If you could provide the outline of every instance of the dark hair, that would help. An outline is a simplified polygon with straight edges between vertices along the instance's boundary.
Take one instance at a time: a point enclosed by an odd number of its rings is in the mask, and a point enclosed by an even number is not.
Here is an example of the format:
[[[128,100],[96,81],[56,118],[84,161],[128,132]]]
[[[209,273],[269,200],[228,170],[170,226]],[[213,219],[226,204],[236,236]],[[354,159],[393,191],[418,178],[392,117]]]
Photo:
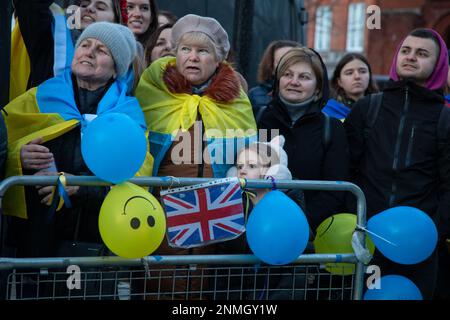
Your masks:
[[[259,65],[258,70],[258,83],[262,84],[272,79],[275,71],[273,66],[274,60],[275,51],[281,48],[288,47],[301,47],[301,44],[297,42],[289,40],[278,40],[270,43],[264,52]]]
[[[151,60],[151,56],[152,52],[156,45],[159,37],[163,30],[172,28],[174,26],[171,24],[166,24],[157,28],[156,30],[149,38],[145,48],[145,55],[144,53],[146,66],[150,65],[152,61]]]
[[[417,28],[419,29],[415,29],[408,34],[408,36],[412,36],[425,39],[431,39],[436,45],[438,49],[437,56],[441,55],[440,54],[440,44],[439,40],[435,34],[429,30],[427,29],[421,28]]]
[[[158,9],[156,4],[156,0],[148,0],[150,5],[150,9],[151,19],[148,29],[142,34],[137,36],[136,39],[145,47],[148,43],[149,39],[153,33],[157,30],[158,26]]]
[[[361,60],[367,67],[369,71],[369,84],[363,95],[367,95],[373,93],[378,92],[378,86],[373,78],[370,64],[364,55],[357,53],[348,53],[342,57],[336,66],[330,82],[331,91],[331,96],[335,99],[341,102],[346,102],[342,100],[348,100],[349,97],[346,94],[343,88],[339,86],[338,81],[340,77],[343,68],[349,63],[354,60]]]
[[[161,15],[166,17],[168,21],[167,25],[168,24],[172,24],[173,25],[177,22],[178,18],[179,17],[175,16],[172,12],[164,10],[160,10],[158,13],[158,15]]]
[[[116,23],[123,24],[122,13],[120,1],[122,0],[110,0],[112,5],[112,9],[114,14],[114,22]],[[75,3],[79,6],[81,7],[81,2],[85,0],[76,0]],[[68,0],[66,0],[64,4],[66,7],[73,1]]]

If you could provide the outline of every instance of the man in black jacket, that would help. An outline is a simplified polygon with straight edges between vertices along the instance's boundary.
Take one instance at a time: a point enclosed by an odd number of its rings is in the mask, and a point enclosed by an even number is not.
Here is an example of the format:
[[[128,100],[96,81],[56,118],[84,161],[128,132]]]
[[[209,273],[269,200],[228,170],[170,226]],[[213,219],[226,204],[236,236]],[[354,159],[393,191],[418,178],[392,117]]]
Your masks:
[[[350,146],[352,178],[361,187],[367,197],[367,213],[369,218],[386,209],[397,206],[412,206],[426,212],[437,224],[442,240],[449,235],[450,189],[450,143],[448,137],[448,124],[444,129],[444,138],[439,138],[438,127],[439,119],[446,116],[443,93],[448,67],[447,49],[440,35],[431,29],[418,29],[411,32],[401,43],[393,62],[390,73],[391,80],[384,89],[379,107],[375,109],[376,104],[370,104],[372,98],[368,96],[356,103],[344,124]],[[406,276],[418,286],[425,299],[432,299],[436,282],[437,258],[434,252],[426,261],[415,265],[398,265],[381,256],[376,255],[373,263],[380,266],[382,274],[400,274]]]

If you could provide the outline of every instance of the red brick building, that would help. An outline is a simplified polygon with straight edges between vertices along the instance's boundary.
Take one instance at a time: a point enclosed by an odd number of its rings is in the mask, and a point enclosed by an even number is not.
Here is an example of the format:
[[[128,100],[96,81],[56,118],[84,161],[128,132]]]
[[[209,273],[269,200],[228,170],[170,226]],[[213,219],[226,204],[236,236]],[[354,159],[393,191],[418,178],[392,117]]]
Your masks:
[[[308,46],[316,48],[323,56],[331,72],[335,65],[345,52],[356,51],[365,54],[372,66],[374,74],[387,75],[392,57],[399,42],[407,33],[415,28],[422,27],[432,28],[439,32],[450,48],[450,0],[305,0],[305,5],[309,15],[309,21],[307,33]],[[376,12],[367,13],[367,8],[373,4],[379,7],[380,29],[369,29],[366,24],[367,20],[374,22]]]

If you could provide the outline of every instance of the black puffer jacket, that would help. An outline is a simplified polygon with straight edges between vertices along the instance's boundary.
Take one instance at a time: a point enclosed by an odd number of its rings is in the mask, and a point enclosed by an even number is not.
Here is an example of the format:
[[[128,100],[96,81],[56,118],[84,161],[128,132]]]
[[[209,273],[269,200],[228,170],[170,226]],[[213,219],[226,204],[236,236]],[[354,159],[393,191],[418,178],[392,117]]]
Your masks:
[[[7,132],[5,124],[3,117],[2,111],[0,111],[0,180],[1,182],[4,178],[5,171],[5,167],[7,152]]]
[[[317,180],[344,181],[348,180],[349,156],[348,146],[343,125],[338,119],[330,118],[330,140],[327,145],[324,140],[324,132],[325,116],[321,111],[328,99],[328,77],[322,61],[324,72],[323,79],[322,96],[320,100],[310,103],[304,115],[293,124],[285,107],[278,97],[278,84],[274,85],[274,93],[272,102],[264,112],[258,122],[258,129],[267,129],[270,137],[270,129],[278,129],[280,134],[287,138],[284,148],[288,156],[288,166],[294,179],[305,180]],[[305,212],[311,227],[314,231],[321,222],[331,215],[343,212],[344,194],[340,192],[310,191],[305,191]]]
[[[383,100],[375,122],[369,132],[366,124],[368,120],[369,96],[355,103],[351,112],[344,123],[350,145],[351,155],[351,170],[354,182],[361,187],[366,196],[368,217],[378,213],[388,208],[401,205],[419,208],[431,216],[437,223],[440,215],[440,230],[448,235],[449,231],[450,197],[450,140],[448,139],[438,148],[437,128],[441,110],[445,108],[443,94],[439,91],[432,91],[410,82],[400,81],[390,81],[383,92]]]

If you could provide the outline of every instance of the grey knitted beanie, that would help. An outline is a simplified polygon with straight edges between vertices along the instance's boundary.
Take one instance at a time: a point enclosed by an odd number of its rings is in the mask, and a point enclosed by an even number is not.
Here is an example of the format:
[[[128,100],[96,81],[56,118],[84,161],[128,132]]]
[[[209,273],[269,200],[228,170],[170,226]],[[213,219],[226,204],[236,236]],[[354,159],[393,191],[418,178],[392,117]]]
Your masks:
[[[117,74],[120,76],[126,74],[136,55],[136,41],[132,32],[129,28],[119,24],[106,22],[97,22],[90,25],[85,29],[77,40],[75,48],[77,48],[83,40],[90,38],[96,39],[102,42],[110,51],[114,60]]]

